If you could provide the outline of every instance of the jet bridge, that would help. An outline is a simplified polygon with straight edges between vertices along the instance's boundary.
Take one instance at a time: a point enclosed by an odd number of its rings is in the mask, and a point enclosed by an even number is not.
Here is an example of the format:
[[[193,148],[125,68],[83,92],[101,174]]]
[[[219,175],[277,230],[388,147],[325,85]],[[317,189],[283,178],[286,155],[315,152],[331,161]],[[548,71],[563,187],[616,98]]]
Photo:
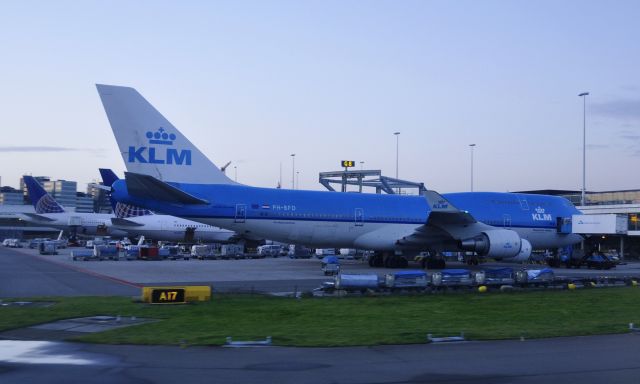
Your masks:
[[[330,191],[337,191],[332,185],[340,185],[341,192],[346,192],[349,185],[358,187],[358,192],[363,193],[363,187],[374,188],[377,194],[384,192],[388,194],[394,194],[403,193],[402,191],[417,189],[416,195],[423,194],[426,190],[424,183],[421,183],[383,176],[381,170],[346,170],[344,171],[339,171],[323,172],[319,173],[319,182]]]

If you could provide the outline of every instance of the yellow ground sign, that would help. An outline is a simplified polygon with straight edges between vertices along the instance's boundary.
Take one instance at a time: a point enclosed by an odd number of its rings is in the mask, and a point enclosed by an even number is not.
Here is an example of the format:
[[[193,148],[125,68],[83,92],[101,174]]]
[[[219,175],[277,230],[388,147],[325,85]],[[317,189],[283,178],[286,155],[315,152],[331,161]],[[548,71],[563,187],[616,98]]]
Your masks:
[[[142,298],[143,302],[151,303],[172,304],[199,301],[209,301],[211,298],[211,286],[163,286],[161,287],[143,287],[142,292]]]

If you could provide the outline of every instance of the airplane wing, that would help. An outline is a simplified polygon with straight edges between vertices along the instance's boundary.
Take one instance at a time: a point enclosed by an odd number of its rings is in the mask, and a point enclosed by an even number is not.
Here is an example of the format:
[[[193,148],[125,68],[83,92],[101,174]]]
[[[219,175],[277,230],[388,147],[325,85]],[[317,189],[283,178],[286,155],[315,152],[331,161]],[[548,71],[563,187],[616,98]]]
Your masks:
[[[111,218],[111,221],[114,226],[121,227],[129,227],[129,228],[133,227],[137,227],[144,226],[144,224],[142,224],[129,220],[121,218],[117,218],[113,217],[115,218]]]
[[[433,190],[427,190],[424,195],[431,210],[426,223],[416,229],[414,233],[397,241],[398,245],[414,246],[447,245],[456,245],[458,240],[472,237],[485,230],[490,229],[493,227],[477,221],[469,212],[458,209],[442,196]]]
[[[198,198],[183,191],[171,185],[157,179],[152,176],[129,172],[125,172],[125,178],[129,195],[147,199],[152,199],[166,202],[191,205],[202,204],[208,204],[208,201]]]
[[[52,219],[48,217],[33,213],[21,213],[21,215],[23,215],[27,217],[28,219],[26,220],[31,220],[43,222],[48,222],[57,221],[54,219]]]

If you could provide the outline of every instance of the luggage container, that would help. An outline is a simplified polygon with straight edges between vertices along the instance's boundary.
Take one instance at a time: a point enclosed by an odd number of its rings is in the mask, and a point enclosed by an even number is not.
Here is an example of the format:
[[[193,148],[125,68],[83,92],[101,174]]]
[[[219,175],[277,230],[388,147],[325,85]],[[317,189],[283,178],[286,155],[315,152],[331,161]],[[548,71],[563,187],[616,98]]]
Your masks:
[[[139,253],[138,258],[142,260],[160,260],[158,249],[157,247],[140,247],[139,249]]]
[[[353,248],[341,248],[340,250],[339,248],[339,253],[340,257],[348,259],[355,259],[357,252],[357,250]]]
[[[445,286],[470,286],[474,284],[474,280],[471,273],[468,269],[444,269],[438,272],[434,272],[431,276],[431,283],[434,287]]]
[[[169,258],[171,253],[169,249],[164,247],[162,247],[158,249],[158,257],[163,260],[165,260]]]
[[[290,246],[289,244],[289,251],[288,256],[291,258],[310,258],[311,256],[311,250],[308,248],[304,246],[295,244],[291,244]]]
[[[202,260],[207,259],[212,259],[216,258],[216,254],[215,249],[212,245],[207,245],[199,244],[191,246],[191,257],[197,258]]]
[[[56,255],[58,254],[57,249],[57,243],[54,241],[43,241],[38,244],[39,253],[42,255]]]
[[[281,248],[283,248],[279,245],[262,245],[257,248],[257,253],[259,256],[266,257],[278,257],[280,256]]]
[[[327,264],[320,267],[323,272],[325,276],[336,275],[340,273],[340,265],[338,264]]]
[[[119,250],[116,246],[100,245],[95,245],[93,250],[95,258],[102,260],[118,260],[119,256]]]
[[[528,284],[541,285],[545,285],[545,286],[554,281],[555,275],[553,270],[549,268],[546,268],[538,270],[526,270],[527,280]]]
[[[6,245],[7,247],[12,248],[22,248],[22,246],[19,239],[7,239],[9,240]]]
[[[94,252],[93,250],[85,249],[76,249],[71,252],[71,259],[75,261],[80,261],[78,260],[87,261],[95,259]]]
[[[378,289],[380,285],[379,282],[378,275],[374,274],[340,274],[335,276],[335,288],[343,290],[356,290],[365,291],[368,289]]]
[[[172,246],[164,246],[161,248],[162,252],[161,255],[162,257],[167,259],[176,260],[180,258],[184,258],[180,251],[180,247],[176,245]],[[190,258],[187,255],[186,259]]]
[[[321,269],[323,272],[325,276],[330,275],[335,275],[339,273],[340,271],[339,259],[335,256],[325,256],[322,260],[321,265]]]
[[[481,285],[511,285],[515,283],[515,273],[513,268],[505,267],[507,268],[494,268],[476,272],[475,276],[475,280],[476,284]]]
[[[244,245],[240,244],[223,244],[220,248],[220,254],[222,258],[233,258],[238,259],[244,257]]]
[[[139,256],[139,251],[140,247],[136,245],[130,245],[125,248],[125,256],[126,260],[137,260]]]
[[[428,284],[427,273],[421,270],[410,270],[406,271],[401,271],[385,275],[385,286],[390,289],[394,290],[397,289],[401,289],[422,290],[426,288]]]
[[[334,248],[318,248],[316,249],[315,250],[315,255],[319,258],[326,256],[332,256],[336,255],[335,250]]]

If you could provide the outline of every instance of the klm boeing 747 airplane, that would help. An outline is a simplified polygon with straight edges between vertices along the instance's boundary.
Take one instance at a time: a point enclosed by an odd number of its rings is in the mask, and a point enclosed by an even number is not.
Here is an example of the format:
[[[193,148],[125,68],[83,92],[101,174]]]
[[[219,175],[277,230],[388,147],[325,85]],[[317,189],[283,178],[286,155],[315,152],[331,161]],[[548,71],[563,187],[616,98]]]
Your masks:
[[[563,247],[581,241],[581,236],[562,232],[560,224],[579,212],[569,201],[561,197],[510,193],[469,192],[440,195],[434,191],[428,191],[422,196],[363,194],[259,188],[239,184],[231,180],[133,88],[97,84],[98,91],[127,169],[124,180],[114,182],[111,195],[118,201],[232,230],[242,236],[269,239],[321,248],[338,247],[374,250],[376,255],[369,260],[372,266],[406,266],[406,257],[421,251],[472,251],[479,255],[507,261],[523,261],[529,258],[532,250]]]

